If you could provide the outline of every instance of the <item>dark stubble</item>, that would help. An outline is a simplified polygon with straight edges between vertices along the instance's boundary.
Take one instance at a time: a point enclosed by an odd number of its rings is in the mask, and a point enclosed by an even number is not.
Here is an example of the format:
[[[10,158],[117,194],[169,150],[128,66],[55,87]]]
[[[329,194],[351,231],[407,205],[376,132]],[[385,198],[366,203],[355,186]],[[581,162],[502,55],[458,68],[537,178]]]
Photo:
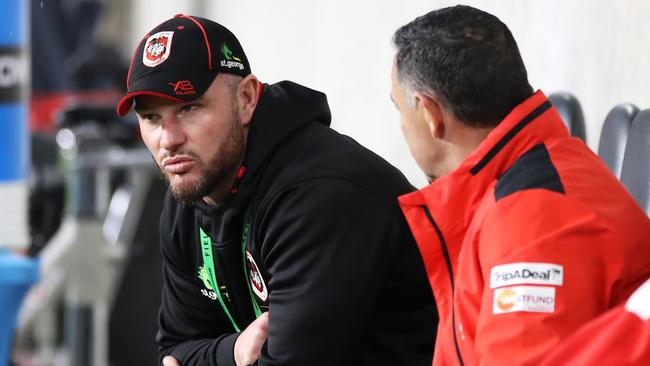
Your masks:
[[[245,147],[244,138],[244,131],[241,126],[240,119],[233,108],[231,111],[231,127],[227,137],[221,147],[206,161],[201,161],[197,155],[191,151],[179,151],[178,153],[188,155],[195,158],[201,170],[201,175],[198,181],[180,186],[171,184],[167,173],[159,166],[162,176],[170,185],[172,195],[178,201],[184,204],[191,204],[212,193],[219,185],[224,184],[223,179],[230,179],[237,170],[241,162]]]

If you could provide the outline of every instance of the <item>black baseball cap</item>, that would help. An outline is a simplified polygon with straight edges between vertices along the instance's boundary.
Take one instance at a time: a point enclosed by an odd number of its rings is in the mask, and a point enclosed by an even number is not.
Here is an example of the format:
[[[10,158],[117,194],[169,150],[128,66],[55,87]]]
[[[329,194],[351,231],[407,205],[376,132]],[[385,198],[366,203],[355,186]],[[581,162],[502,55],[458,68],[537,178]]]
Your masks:
[[[138,46],[132,59],[127,78],[127,91],[117,103],[117,114],[124,117],[133,106],[133,98],[139,95],[152,95],[180,102],[192,101],[200,97],[209,87],[218,73],[224,72],[244,77],[251,73],[249,63],[239,42],[232,32],[220,24],[204,18],[179,14],[157,26],[146,35]]]

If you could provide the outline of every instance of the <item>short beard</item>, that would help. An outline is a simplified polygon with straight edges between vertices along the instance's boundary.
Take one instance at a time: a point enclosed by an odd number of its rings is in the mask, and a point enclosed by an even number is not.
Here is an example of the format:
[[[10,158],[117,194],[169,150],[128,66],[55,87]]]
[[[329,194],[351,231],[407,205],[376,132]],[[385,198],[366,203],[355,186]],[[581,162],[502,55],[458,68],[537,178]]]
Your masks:
[[[244,137],[244,133],[237,115],[234,112],[232,118],[234,124],[220,149],[205,162],[199,160],[202,170],[201,176],[197,182],[183,186],[176,186],[170,183],[169,177],[163,169],[160,170],[163,177],[169,185],[173,197],[179,202],[186,205],[190,205],[214,192],[220,186],[225,184],[224,180],[234,176],[241,163],[245,148]],[[186,154],[198,158],[195,153],[187,152]]]

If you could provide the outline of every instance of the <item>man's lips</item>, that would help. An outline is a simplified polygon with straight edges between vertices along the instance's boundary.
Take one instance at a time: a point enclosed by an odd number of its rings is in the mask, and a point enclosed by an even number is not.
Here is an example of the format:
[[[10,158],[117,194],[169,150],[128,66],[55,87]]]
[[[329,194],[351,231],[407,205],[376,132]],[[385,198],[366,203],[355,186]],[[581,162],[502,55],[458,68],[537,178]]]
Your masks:
[[[192,158],[188,157],[180,156],[182,157],[177,157],[165,158],[163,161],[163,166],[164,170],[168,173],[175,174],[183,174],[188,172],[194,166],[195,162]]]

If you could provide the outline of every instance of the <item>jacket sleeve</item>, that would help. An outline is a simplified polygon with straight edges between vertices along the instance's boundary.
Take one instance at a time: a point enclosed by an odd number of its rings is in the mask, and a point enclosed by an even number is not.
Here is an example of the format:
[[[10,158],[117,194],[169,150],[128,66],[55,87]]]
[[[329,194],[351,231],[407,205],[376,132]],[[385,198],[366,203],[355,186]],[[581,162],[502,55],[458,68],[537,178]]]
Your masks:
[[[617,245],[612,230],[598,214],[565,196],[551,191],[539,191],[533,194],[524,192],[501,199],[487,216],[477,236],[479,242],[471,247],[477,248],[484,282],[482,300],[476,328],[475,346],[478,363],[489,365],[536,365],[568,335],[585,323],[613,306],[615,284],[621,276],[623,259],[617,251],[607,250],[607,246]],[[468,288],[459,291],[472,291]]]
[[[650,365],[650,279],[640,289],[636,291],[625,305],[622,304],[602,315],[581,328],[573,334],[545,359],[542,366],[597,365],[618,365],[622,366],[643,365]]]
[[[392,295],[379,292],[391,264],[390,253],[395,246],[404,241],[402,223],[388,207],[365,190],[346,182],[330,179],[322,179],[297,186],[276,196],[263,214],[261,229],[256,231],[262,238],[261,259],[269,277],[269,328],[268,339],[257,364],[261,366],[280,365],[286,366],[297,365],[347,365],[361,343],[377,297]]]
[[[194,275],[198,271],[190,257],[195,250],[191,247],[199,244],[183,242],[180,237],[187,238],[187,235],[179,235],[175,228],[181,226],[174,217],[174,209],[169,208],[171,199],[167,197],[160,223],[160,235],[162,256],[163,280],[161,306],[159,313],[159,330],[157,336],[161,362],[163,357],[170,355],[176,358],[184,366],[215,366],[234,365],[233,348],[238,333],[233,333],[232,327],[221,310],[214,301],[202,294]],[[193,227],[191,224],[183,227]]]

